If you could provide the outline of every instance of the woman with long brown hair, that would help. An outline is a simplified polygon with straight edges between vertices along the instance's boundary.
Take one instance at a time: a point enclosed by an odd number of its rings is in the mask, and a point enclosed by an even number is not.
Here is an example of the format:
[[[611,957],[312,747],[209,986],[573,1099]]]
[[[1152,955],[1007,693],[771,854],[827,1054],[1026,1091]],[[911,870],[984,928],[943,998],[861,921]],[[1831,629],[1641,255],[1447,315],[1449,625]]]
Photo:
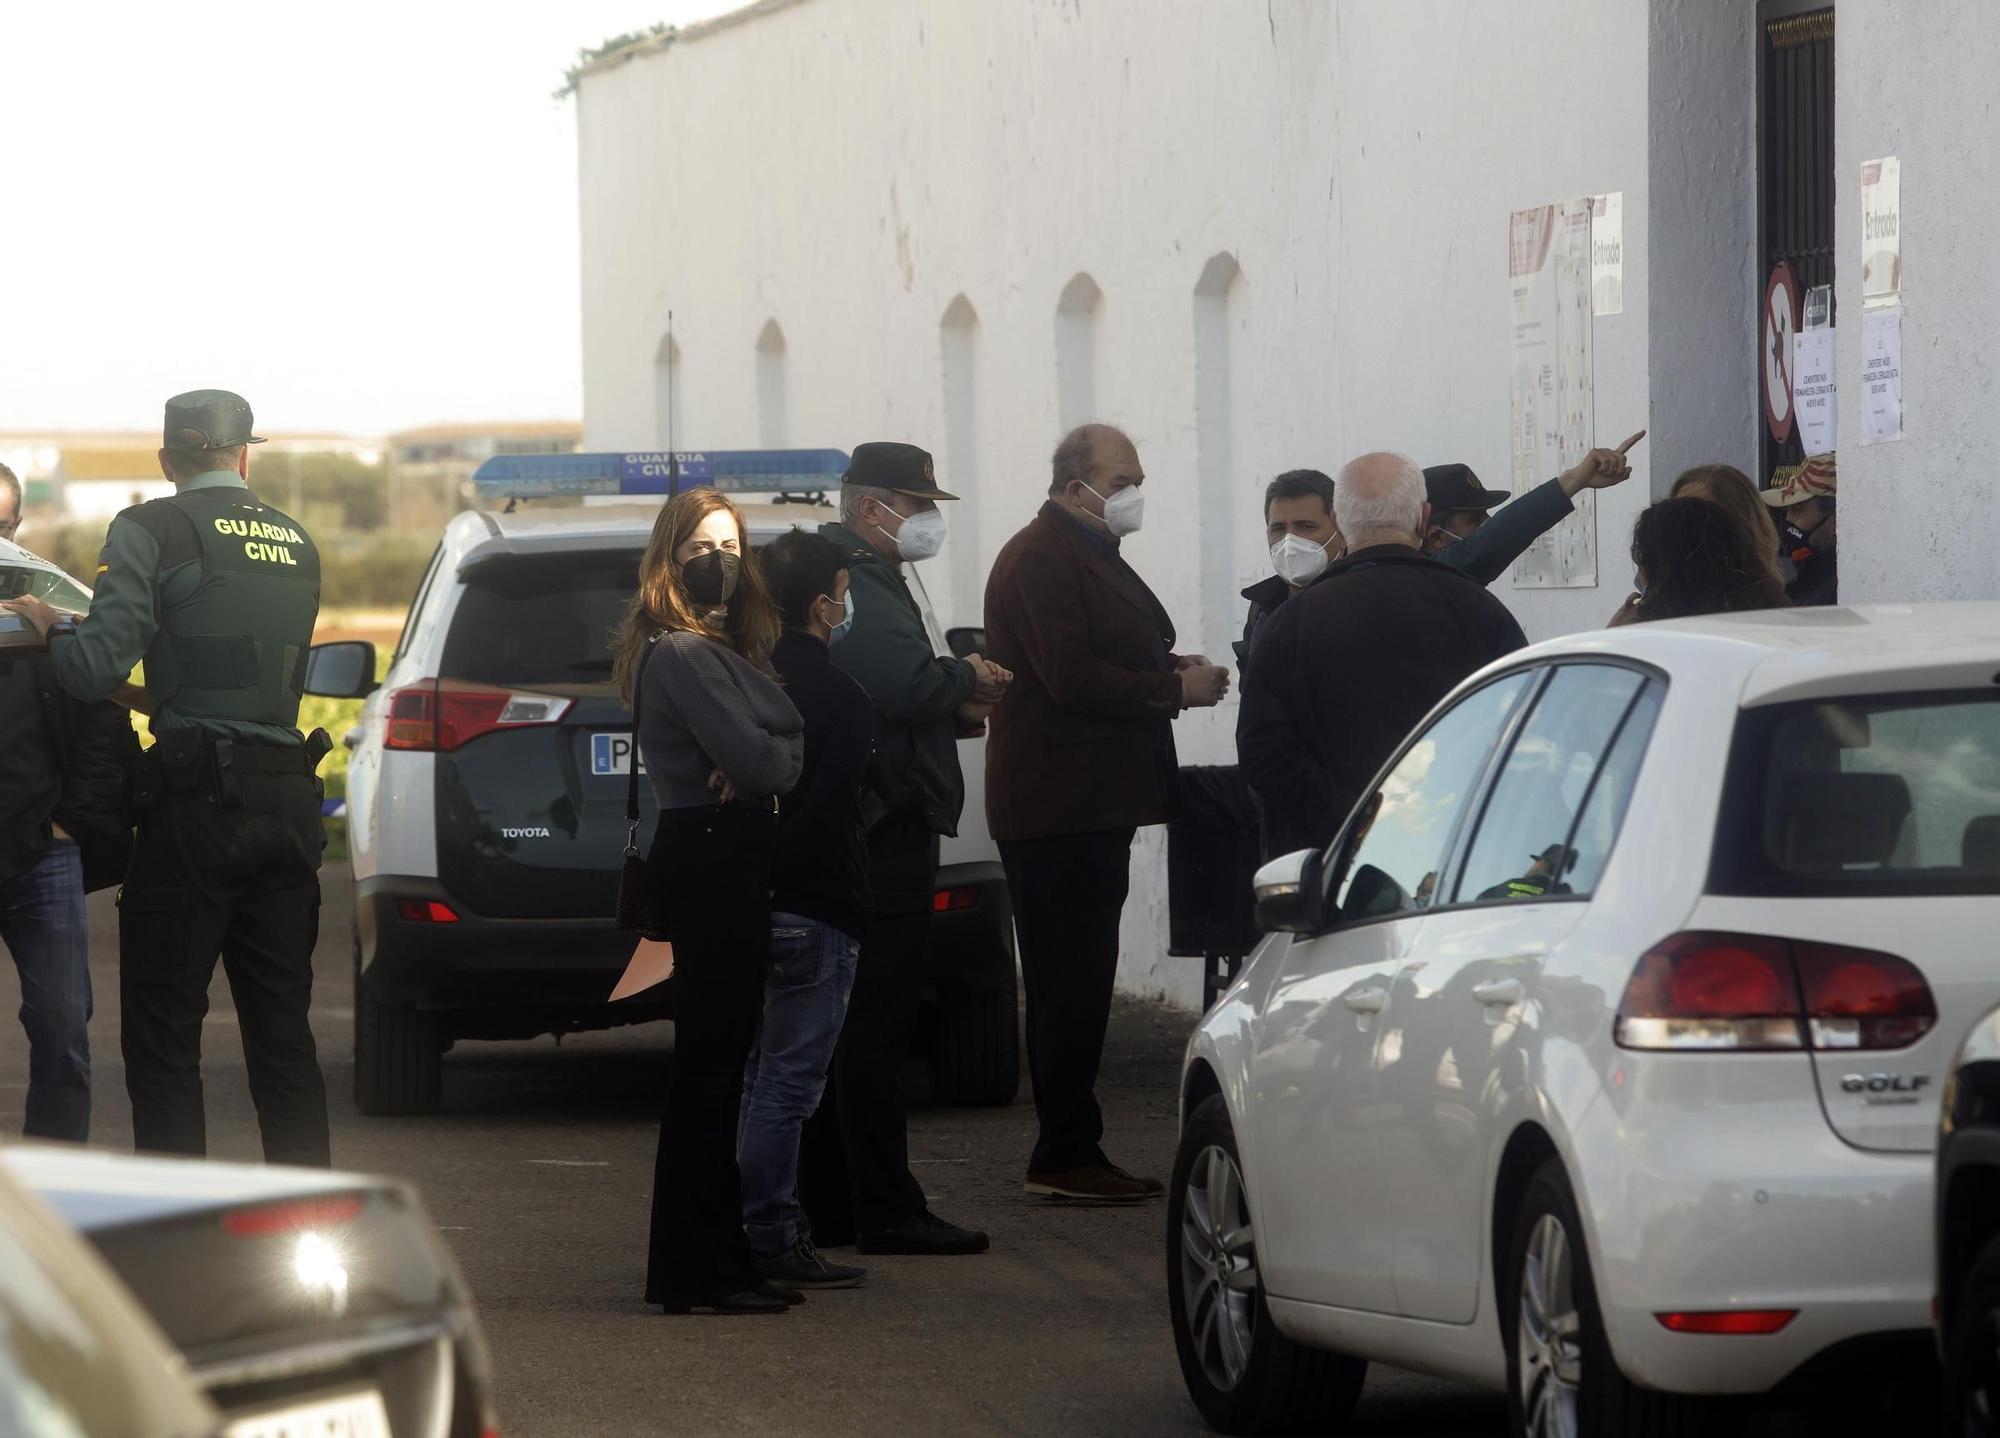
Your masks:
[[[1780,563],[1779,535],[1769,510],[1760,500],[1756,486],[1739,468],[1723,463],[1709,463],[1685,470],[1675,479],[1668,497],[1672,499],[1691,498],[1707,501],[1721,508],[1746,538],[1760,570],[1776,586],[1781,602],[1787,579]],[[1617,627],[1643,617],[1638,614],[1640,595],[1633,593],[1613,618],[1610,625]]]
[[[670,1312],[779,1313],[800,1295],[759,1281],[745,1235],[736,1146],[744,1069],[761,1011],[769,941],[769,877],[778,839],[776,797],[797,782],[803,757],[802,719],[764,667],[781,625],[755,564],[740,513],[725,496],[706,488],[687,491],[662,508],[642,562],[638,592],[618,637],[618,674],[634,706],[639,749],[661,813],[645,866],[653,924],[675,947],[675,1044],[671,1088],[661,1127],[654,1182],[646,1299]]]

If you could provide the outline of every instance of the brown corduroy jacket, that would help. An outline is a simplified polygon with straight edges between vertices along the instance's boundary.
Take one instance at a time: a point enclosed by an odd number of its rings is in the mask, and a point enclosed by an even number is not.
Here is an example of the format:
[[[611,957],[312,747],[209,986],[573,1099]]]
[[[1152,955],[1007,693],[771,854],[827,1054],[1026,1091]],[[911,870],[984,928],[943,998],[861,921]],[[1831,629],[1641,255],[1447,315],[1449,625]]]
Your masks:
[[[1170,724],[1182,708],[1172,622],[1158,600],[1106,537],[1095,535],[1051,500],[999,553],[989,577],[985,601],[987,657],[1014,672],[1014,681],[989,723],[986,800],[990,831],[996,840],[1028,839],[1164,823],[1177,767]]]

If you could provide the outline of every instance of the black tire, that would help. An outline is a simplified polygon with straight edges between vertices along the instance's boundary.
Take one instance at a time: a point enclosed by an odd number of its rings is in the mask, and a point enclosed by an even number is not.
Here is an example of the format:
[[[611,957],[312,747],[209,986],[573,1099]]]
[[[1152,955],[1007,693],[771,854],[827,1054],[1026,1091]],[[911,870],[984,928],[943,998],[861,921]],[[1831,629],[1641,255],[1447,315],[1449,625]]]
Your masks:
[[[354,1097],[358,1109],[365,1115],[380,1116],[430,1114],[440,1106],[443,1046],[437,1016],[412,1007],[386,1005],[369,998],[360,971],[359,938],[354,947]]]
[[[1337,1431],[1347,1420],[1360,1394],[1367,1366],[1363,1360],[1297,1345],[1280,1333],[1271,1319],[1258,1269],[1238,1151],[1225,1102],[1218,1094],[1198,1105],[1183,1130],[1167,1195],[1166,1276],[1176,1350],[1189,1394],[1209,1425],[1220,1433],[1242,1435]],[[1213,1240],[1215,1204],[1235,1219],[1237,1240],[1219,1247]],[[1225,1157],[1234,1198],[1216,1196],[1216,1154]],[[1226,1331],[1241,1335],[1234,1363],[1214,1343]],[[1219,1252],[1227,1255],[1234,1279],[1222,1285],[1214,1259]],[[1191,1203],[1191,1189],[1199,1187],[1208,1203]],[[1226,1289],[1233,1296],[1226,1307],[1216,1302]]]
[[[1507,1253],[1503,1287],[1498,1299],[1508,1372],[1509,1432],[1534,1438],[1558,1429],[1532,1426],[1530,1421],[1550,1411],[1541,1404],[1561,1401],[1567,1388],[1576,1414],[1574,1432],[1588,1438],[1682,1438],[1705,1427],[1709,1406],[1686,1396],[1666,1394],[1639,1387],[1624,1376],[1611,1349],[1596,1297],[1590,1262],[1573,1193],[1559,1161],[1550,1158],[1533,1174],[1525,1188]],[[1529,1345],[1545,1353],[1560,1345],[1573,1360],[1574,1386],[1548,1384],[1549,1368],[1532,1365],[1542,1382],[1531,1381],[1521,1336],[1531,1307],[1524,1284],[1529,1255],[1545,1222],[1553,1223],[1567,1258],[1565,1279],[1549,1262],[1539,1307],[1544,1315],[1559,1311],[1566,1295],[1575,1321],[1574,1343]],[[1537,1258],[1552,1254],[1545,1234]]]
[[[1946,1337],[1941,1405],[1944,1433],[1955,1438],[1987,1438],[2000,1433],[2000,1275],[2000,1238],[1994,1239],[1980,1253],[1959,1280],[1951,1309],[1951,1328]]]
[[[992,985],[976,989],[960,983],[941,984],[936,999],[929,1049],[933,1096],[938,1103],[950,1106],[1004,1106],[1013,1102],[1020,1088],[1021,1070],[1017,977],[1010,954],[1003,973],[996,973]]]

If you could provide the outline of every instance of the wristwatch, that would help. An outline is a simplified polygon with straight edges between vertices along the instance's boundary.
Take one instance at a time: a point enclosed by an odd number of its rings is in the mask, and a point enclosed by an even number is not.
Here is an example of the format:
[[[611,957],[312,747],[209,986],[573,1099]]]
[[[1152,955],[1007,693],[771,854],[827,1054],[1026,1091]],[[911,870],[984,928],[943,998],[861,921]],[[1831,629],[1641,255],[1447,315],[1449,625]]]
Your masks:
[[[73,636],[77,631],[77,621],[74,615],[64,615],[51,623],[45,633],[45,641],[50,641],[59,636]]]

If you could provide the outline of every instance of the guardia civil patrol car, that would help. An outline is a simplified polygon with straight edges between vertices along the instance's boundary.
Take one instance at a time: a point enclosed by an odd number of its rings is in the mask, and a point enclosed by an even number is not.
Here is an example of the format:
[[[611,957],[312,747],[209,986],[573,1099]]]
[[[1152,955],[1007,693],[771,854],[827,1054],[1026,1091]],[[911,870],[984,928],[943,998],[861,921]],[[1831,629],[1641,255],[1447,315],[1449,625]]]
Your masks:
[[[422,580],[380,686],[373,645],[342,642],[314,650],[309,690],[366,699],[360,722],[343,740],[351,750],[347,806],[356,896],[353,944],[357,1105],[370,1114],[429,1112],[440,1104],[442,1055],[457,1038],[506,1039],[616,1026],[670,1015],[672,984],[613,1006],[607,997],[633,952],[634,938],[614,928],[616,883],[626,836],[625,800],[633,721],[612,680],[610,637],[636,587],[638,564],[668,486],[708,482],[741,498],[753,546],[832,517],[824,497],[847,464],[839,450],[724,454],[506,456],[489,461],[474,478],[483,498],[499,507],[460,514],[450,522]],[[921,1042],[938,1097],[950,1103],[1008,1103],[1019,1089],[1016,977],[1011,911],[996,847],[984,831],[982,740],[960,743],[968,794],[960,837],[944,842]],[[915,566],[906,571],[938,652],[977,648],[977,634],[940,628]],[[642,844],[653,828],[652,794],[642,783]]]

